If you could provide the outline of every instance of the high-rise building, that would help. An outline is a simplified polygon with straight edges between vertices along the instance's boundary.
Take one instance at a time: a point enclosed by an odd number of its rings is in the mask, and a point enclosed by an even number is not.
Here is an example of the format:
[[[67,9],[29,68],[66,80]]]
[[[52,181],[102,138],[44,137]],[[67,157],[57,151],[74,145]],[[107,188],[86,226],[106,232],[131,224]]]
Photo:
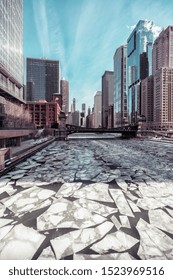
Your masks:
[[[63,79],[61,79],[60,82],[60,92],[62,96],[62,109],[65,113],[67,116],[69,109],[69,82],[67,80]]]
[[[127,94],[126,73],[127,53],[127,45],[123,45],[118,48],[117,49],[114,55],[114,127],[121,127],[128,123],[127,116]]]
[[[169,26],[161,32],[156,40],[155,40],[153,48],[153,70],[154,90],[153,94],[154,98],[154,122],[153,126],[157,129],[166,129],[168,130],[173,129],[173,26]]]
[[[76,110],[76,99],[74,97],[71,105],[71,112],[75,112]]]
[[[94,127],[97,128],[101,127],[101,119],[102,103],[102,95],[101,91],[97,91],[94,97]]]
[[[84,114],[84,118],[86,115],[86,104],[84,102],[82,105],[82,113]]]
[[[153,94],[153,77],[152,75],[148,77],[141,81],[141,105],[142,103],[141,110],[141,115],[142,119],[141,120],[145,121],[145,128],[150,129],[154,128],[153,127],[153,118],[154,106],[153,101],[154,103]]]
[[[104,128],[108,128],[108,116],[109,106],[114,104],[114,72],[112,71],[105,71],[105,72],[102,77],[102,127]]]
[[[155,75],[156,71],[161,68],[164,67],[169,67],[173,68],[173,26],[169,26],[159,34],[158,38],[154,41],[153,50],[153,54],[152,71],[153,69],[152,74]]]
[[[79,111],[75,111],[73,112],[72,113],[72,125],[79,126],[80,126],[80,112]]]
[[[27,101],[34,101],[45,100],[50,102],[52,99],[52,94],[56,93],[60,93],[59,88],[59,61],[57,60],[50,60],[43,58],[40,59],[36,58],[27,58],[27,79],[26,77],[27,85]],[[30,89],[30,83],[33,82],[34,86],[33,92],[34,92],[33,100],[28,100],[31,96]]]
[[[29,112],[27,112],[25,107],[25,103],[23,99],[23,0],[9,1],[1,0],[0,3],[0,127],[6,127],[11,128],[24,127],[29,120]]]
[[[154,38],[153,26],[153,22],[145,20],[140,20],[132,32],[127,41],[127,79],[128,93],[127,97],[128,111],[128,115],[130,124],[135,124],[138,120],[141,115],[141,80],[151,75],[152,63],[152,46]]]

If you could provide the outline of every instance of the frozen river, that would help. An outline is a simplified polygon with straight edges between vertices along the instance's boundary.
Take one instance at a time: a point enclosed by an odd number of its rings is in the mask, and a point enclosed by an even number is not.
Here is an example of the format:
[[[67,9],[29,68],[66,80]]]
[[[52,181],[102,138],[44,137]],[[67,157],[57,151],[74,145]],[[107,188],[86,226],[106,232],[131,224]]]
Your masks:
[[[137,139],[124,140],[116,139],[71,140],[66,142],[55,142],[17,166],[10,172],[0,179],[0,259],[141,259],[173,259],[173,143],[165,143],[147,140],[141,141]]]

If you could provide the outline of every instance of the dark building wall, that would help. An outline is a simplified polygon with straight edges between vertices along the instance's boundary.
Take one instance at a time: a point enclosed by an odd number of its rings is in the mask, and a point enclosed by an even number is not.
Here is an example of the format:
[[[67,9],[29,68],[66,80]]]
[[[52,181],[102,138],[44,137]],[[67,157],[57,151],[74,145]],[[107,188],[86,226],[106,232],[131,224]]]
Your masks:
[[[27,89],[27,100],[30,101],[34,101],[45,100],[50,102],[52,99],[52,94],[55,93],[59,93],[59,61],[57,60],[37,59],[35,58],[27,58],[27,84],[28,84]],[[32,95],[29,84],[30,82],[34,83],[34,95],[33,100],[29,100]]]

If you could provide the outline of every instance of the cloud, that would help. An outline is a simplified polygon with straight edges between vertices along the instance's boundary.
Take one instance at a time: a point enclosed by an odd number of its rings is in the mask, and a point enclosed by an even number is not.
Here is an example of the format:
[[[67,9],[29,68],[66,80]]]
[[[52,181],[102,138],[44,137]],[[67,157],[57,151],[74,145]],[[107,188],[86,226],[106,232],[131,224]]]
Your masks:
[[[136,26],[137,25],[128,26],[127,24],[126,27],[132,31],[133,31],[133,30]]]
[[[48,19],[46,9],[46,4],[45,0],[36,0],[38,1],[33,1],[34,20],[36,25],[37,35],[39,39],[40,47],[41,45],[42,53],[43,57],[46,57],[50,55],[50,51],[49,36],[48,23]]]

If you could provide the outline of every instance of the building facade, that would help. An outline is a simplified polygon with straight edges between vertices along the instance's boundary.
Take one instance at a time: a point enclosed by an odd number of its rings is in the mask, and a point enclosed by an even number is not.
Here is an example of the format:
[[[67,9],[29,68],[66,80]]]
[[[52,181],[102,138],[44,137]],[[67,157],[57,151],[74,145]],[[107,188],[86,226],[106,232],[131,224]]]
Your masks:
[[[68,115],[69,107],[69,82],[67,80],[63,79],[61,79],[60,82],[60,92],[62,96],[62,110],[66,113],[64,114]]]
[[[102,115],[101,117],[102,113],[101,115],[102,109],[102,95],[101,91],[97,91],[94,97],[94,128],[98,128],[101,127]],[[91,113],[90,114],[91,116]]]
[[[151,75],[152,65],[152,47],[154,39],[153,26],[153,22],[145,20],[140,20],[132,32],[127,41],[127,81],[128,91],[127,98],[128,112],[129,124],[136,124],[141,116],[141,80]]]
[[[58,103],[53,101],[52,102],[48,102],[45,100],[41,100],[37,102],[35,101],[28,101],[27,103],[27,107],[32,117],[32,121],[34,125],[35,128],[51,128],[51,126],[56,124],[59,123],[59,116],[61,109]]]
[[[153,58],[152,65],[152,73],[154,76],[157,71],[158,70],[163,67],[168,67],[173,68],[173,26],[169,26],[159,34],[158,38],[154,41],[153,48],[153,53],[152,60]]]
[[[153,129],[154,113],[154,88],[153,77],[152,75],[148,77],[141,81],[141,105],[142,103],[141,110],[141,118],[142,116],[144,123],[145,121],[145,125],[142,125],[147,129]]]
[[[26,109],[25,103],[23,97],[23,0],[17,0],[15,1],[0,1],[0,67],[0,127],[7,128],[18,128],[27,127],[31,125],[30,116]]]
[[[60,93],[59,86],[60,88],[60,81],[59,76],[60,72],[59,67],[59,61],[57,60],[40,59],[36,58],[27,58],[26,61],[27,75],[26,79],[27,85],[27,101],[39,101],[39,100],[43,99],[49,102],[52,100],[52,94],[56,93]],[[33,90],[31,94],[31,91],[31,83],[33,83]],[[33,98],[32,100],[28,99]]]
[[[158,37],[155,41],[153,47],[153,69],[154,91],[153,93],[154,97],[154,119],[153,128],[161,130],[173,130],[173,26],[169,26],[160,33]]]
[[[109,110],[109,106],[114,104],[114,72],[112,71],[105,71],[105,72],[102,77],[102,127],[104,128],[108,128],[108,122],[110,123],[108,120],[108,116],[109,116],[108,112]]]
[[[127,54],[127,47],[128,46],[124,45],[119,47],[116,51],[114,55],[114,127],[121,127],[127,124],[128,124],[127,113],[127,93],[126,74]]]

